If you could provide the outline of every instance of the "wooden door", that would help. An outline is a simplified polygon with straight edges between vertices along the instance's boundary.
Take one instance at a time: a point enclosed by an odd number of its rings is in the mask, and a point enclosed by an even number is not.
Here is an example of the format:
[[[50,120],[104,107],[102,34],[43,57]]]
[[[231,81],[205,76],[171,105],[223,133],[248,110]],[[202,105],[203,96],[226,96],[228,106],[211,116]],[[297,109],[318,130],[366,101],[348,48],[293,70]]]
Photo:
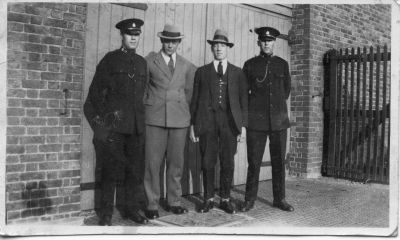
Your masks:
[[[177,52],[199,67],[212,61],[210,47],[207,43],[206,39],[212,39],[214,32],[217,28],[224,28],[228,33],[229,39],[236,44],[229,53],[228,60],[241,68],[246,60],[258,54],[259,50],[256,44],[257,35],[249,31],[255,27],[267,25],[277,28],[286,35],[290,27],[290,18],[276,14],[276,5],[264,5],[255,7],[235,4],[184,4],[166,3],[147,4],[147,10],[132,8],[132,4],[88,3],[85,60],[85,77],[83,93],[83,99],[85,99],[95,71],[96,65],[108,51],[119,48],[121,43],[119,32],[115,27],[116,22],[133,16],[144,20],[141,38],[137,51],[140,55],[145,56],[152,51],[160,51],[161,45],[157,33],[161,31],[166,23],[171,23],[177,25],[185,36],[178,48]],[[94,205],[94,179],[95,155],[92,142],[93,134],[86,119],[83,119],[83,132],[81,176],[81,201],[82,209],[91,209]],[[182,180],[183,194],[197,193],[202,191],[200,160],[198,145],[188,140],[186,145],[184,174]],[[239,144],[237,153],[235,157],[235,167],[234,184],[241,184],[245,183],[247,172],[247,156],[245,144]],[[276,54],[289,61],[289,48],[286,41],[278,38],[276,46]],[[270,179],[269,154],[265,154],[263,161],[265,167],[262,168],[260,180]],[[269,151],[267,144],[266,153]]]

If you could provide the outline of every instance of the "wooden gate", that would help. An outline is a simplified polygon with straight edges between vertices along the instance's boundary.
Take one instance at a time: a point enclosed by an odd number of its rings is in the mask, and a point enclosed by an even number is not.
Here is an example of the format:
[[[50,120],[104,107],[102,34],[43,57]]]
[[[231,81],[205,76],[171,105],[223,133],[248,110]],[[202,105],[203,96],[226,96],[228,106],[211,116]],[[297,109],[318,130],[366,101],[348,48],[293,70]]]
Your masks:
[[[114,26],[120,20],[132,17],[143,19],[145,23],[137,51],[140,55],[145,56],[152,51],[160,51],[161,45],[156,33],[162,30],[165,23],[171,23],[179,26],[185,36],[177,51],[179,53],[197,66],[201,66],[212,61],[211,49],[205,40],[212,39],[215,29],[220,28],[227,30],[229,39],[236,44],[228,53],[228,61],[242,68],[244,61],[260,53],[256,43],[257,35],[249,31],[255,27],[267,25],[277,28],[284,34],[277,40],[275,53],[289,62],[290,58],[290,50],[286,38],[288,32],[291,27],[291,5],[255,5],[231,4],[181,4],[169,3],[133,4],[89,3],[87,13],[86,49],[85,58],[85,77],[83,93],[83,99],[85,99],[94,74],[97,63],[109,51],[119,48],[121,43],[119,32]],[[83,118],[83,132],[81,178],[82,209],[93,209],[95,156],[92,141],[92,132],[87,121]],[[200,156],[198,150],[198,144],[194,144],[188,139],[185,152],[185,167],[182,182],[183,194],[202,192],[202,180],[201,182]],[[244,143],[238,145],[238,151],[235,157],[235,163],[234,184],[242,184],[246,182],[247,164],[247,158],[246,147]],[[259,180],[271,179],[269,154],[265,154]],[[268,144],[265,152],[269,153]]]
[[[322,171],[323,175],[349,179],[355,181],[389,183],[389,147],[390,123],[389,119],[390,69],[390,53],[384,45],[383,50],[378,46],[375,51],[371,46],[368,54],[366,46],[362,52],[358,47],[356,53],[354,48],[337,51],[333,50],[327,53],[325,60],[326,78],[325,84],[326,94],[324,109],[325,113],[324,156]]]

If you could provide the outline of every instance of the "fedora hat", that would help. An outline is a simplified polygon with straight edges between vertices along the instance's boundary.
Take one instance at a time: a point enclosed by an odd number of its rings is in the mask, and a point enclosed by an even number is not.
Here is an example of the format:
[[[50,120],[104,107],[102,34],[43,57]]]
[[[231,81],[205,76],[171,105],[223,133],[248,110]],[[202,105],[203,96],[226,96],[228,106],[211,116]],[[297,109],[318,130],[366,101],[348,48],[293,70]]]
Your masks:
[[[162,32],[158,32],[157,35],[159,37],[165,39],[180,39],[184,38],[184,35],[180,33],[180,32],[177,26],[168,24],[165,24],[164,28]]]
[[[221,43],[225,44],[230,47],[230,48],[234,46],[234,44],[230,42],[229,41],[227,36],[227,32],[223,31],[225,30],[217,29],[214,34],[213,40],[207,40],[208,43],[212,45],[213,44],[217,43]]]

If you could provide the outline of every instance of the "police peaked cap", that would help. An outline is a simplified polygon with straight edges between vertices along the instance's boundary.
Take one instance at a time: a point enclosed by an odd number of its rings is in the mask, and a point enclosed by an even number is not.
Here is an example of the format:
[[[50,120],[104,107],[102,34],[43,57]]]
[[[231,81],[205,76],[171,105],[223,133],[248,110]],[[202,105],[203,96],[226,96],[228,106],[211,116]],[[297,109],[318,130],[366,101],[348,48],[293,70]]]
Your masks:
[[[119,22],[115,25],[116,28],[120,30],[121,33],[124,33],[130,35],[139,35],[141,32],[141,26],[145,23],[140,19],[133,18],[129,19],[126,19]]]
[[[258,39],[262,41],[266,41],[276,40],[276,39],[280,34],[280,33],[277,29],[270,27],[259,27],[261,28],[256,28],[254,29],[257,34],[258,34]]]

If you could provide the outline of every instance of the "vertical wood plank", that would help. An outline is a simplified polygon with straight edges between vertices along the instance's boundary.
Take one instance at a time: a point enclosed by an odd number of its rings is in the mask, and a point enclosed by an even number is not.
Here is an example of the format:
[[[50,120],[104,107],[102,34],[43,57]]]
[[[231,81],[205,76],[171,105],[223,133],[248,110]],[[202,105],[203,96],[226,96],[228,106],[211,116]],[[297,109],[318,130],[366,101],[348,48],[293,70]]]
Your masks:
[[[365,126],[367,117],[367,108],[366,110],[367,104],[366,96],[367,94],[367,49],[365,46],[363,49],[362,66],[363,64],[362,75],[362,79],[363,77],[362,84],[362,111],[361,132],[361,149],[360,154],[362,173],[362,178],[364,179],[366,175],[365,168],[366,170],[366,161],[364,160],[364,156],[366,141],[366,132],[367,130]]]
[[[111,5],[111,23],[109,35],[110,37],[110,42],[109,51],[111,51],[117,49],[121,46],[121,37],[119,32],[118,29],[115,28],[115,26],[118,22],[122,20],[122,9],[123,7],[118,5],[112,4]]]
[[[87,31],[85,37],[85,42],[90,44],[86,44],[85,53],[85,80],[83,86],[82,100],[85,101],[87,97],[90,85],[92,81],[97,63],[98,32],[99,8],[99,4],[89,3],[87,7]],[[84,116],[83,118],[82,141],[82,150],[81,173],[81,183],[94,182],[95,180],[95,171],[94,171],[96,163],[94,148],[92,143],[93,133],[87,120]],[[94,190],[89,193],[82,193],[81,209],[84,210],[94,208]]]
[[[157,37],[157,33],[162,31],[163,27],[165,23],[166,8],[166,4],[162,3],[155,3],[156,7],[156,9],[154,31],[155,34],[153,38],[153,46],[155,51],[158,52],[161,47],[160,39]]]
[[[373,172],[374,180],[378,180],[382,172],[382,169],[378,169],[379,165],[378,156],[379,133],[380,111],[380,73],[381,57],[380,46],[377,46],[376,61],[376,68],[375,83],[376,89],[375,87],[376,92],[375,97],[375,112],[374,129],[374,133],[375,137],[373,150],[374,153],[373,158],[374,159],[373,166]]]
[[[235,49],[239,47],[236,46],[238,46],[236,42],[234,42],[235,38],[235,26],[237,21],[234,19],[237,19],[235,13],[235,9],[237,8],[233,5],[229,5],[228,8],[229,23],[230,22],[227,32],[228,30],[228,37],[231,42],[233,41],[235,44],[235,46],[229,51],[228,60],[232,62],[235,58]]]
[[[176,25],[181,33],[184,32],[184,19],[185,11],[184,4],[180,3],[176,3],[178,4],[175,4],[175,15],[173,24]],[[179,45],[177,51],[178,54],[182,55],[186,58],[188,57],[185,55],[183,55],[183,46],[186,42],[184,38],[183,41]]]
[[[241,20],[242,18],[242,13],[240,9],[236,7],[235,8],[235,20],[236,18],[235,25],[235,33],[233,41],[235,44],[235,45],[232,50],[235,52],[233,60],[232,58],[232,62],[234,65],[238,65],[240,63],[241,59],[241,50],[240,46],[242,46],[241,37],[241,33],[243,25]]]
[[[148,5],[148,9],[145,11],[144,22],[142,37],[143,52],[143,56],[147,56],[150,52],[155,50],[154,43],[155,39],[159,38],[156,36],[155,27],[156,16],[155,14],[156,8],[156,4],[152,3]]]
[[[192,38],[194,29],[193,28],[193,19],[194,15],[193,10],[193,4],[185,4],[184,6],[183,27],[181,28],[185,36],[185,37],[182,41],[182,46],[183,52],[182,50],[182,55],[190,61],[193,62],[192,53],[193,49],[192,46],[196,47],[193,43]]]
[[[370,64],[369,67],[369,106],[368,117],[369,115],[368,122],[368,127],[367,131],[368,136],[367,153],[367,175],[366,177],[369,181],[371,174],[371,169],[372,165],[371,160],[371,154],[372,144],[371,146],[372,138],[373,117],[373,79],[374,53],[372,45],[370,48],[369,57]]]
[[[253,11],[249,11],[249,21],[248,28],[245,32],[247,36],[247,40],[248,44],[247,49],[247,57],[244,61],[242,65],[239,67],[243,67],[245,61],[255,56],[255,49],[254,45],[256,44],[256,39],[255,41],[254,34],[249,30],[254,30],[255,24],[254,25],[255,18],[255,14],[257,14]]]
[[[385,146],[386,120],[386,104],[387,100],[386,97],[388,84],[387,83],[387,64],[388,58],[387,45],[384,46],[383,55],[383,70],[382,68],[383,74],[383,90],[382,96],[383,94],[382,101],[382,126],[381,130],[382,134],[381,140],[380,151],[380,157],[381,155],[380,164],[381,162],[380,168],[382,172],[381,174],[381,178],[380,180],[385,183],[388,179],[389,174],[385,166],[385,154],[386,154],[385,150]]]
[[[145,34],[144,36],[145,26],[144,24],[141,28],[142,32],[140,36],[140,40],[136,51],[137,53],[138,54],[144,57],[145,56],[144,47],[146,40],[147,40]],[[136,18],[143,20],[145,25],[146,23],[144,17],[144,11],[139,9],[135,9],[131,8],[131,9],[129,12],[130,15]]]
[[[97,58],[99,62],[109,50],[110,42],[110,31],[115,31],[112,28],[110,20],[111,18],[111,5],[109,4],[100,4],[99,13],[98,26],[98,52],[97,50],[98,55]]]
[[[354,177],[353,172],[354,167],[353,156],[353,133],[354,113],[354,86],[355,82],[354,75],[354,58],[350,63],[350,107],[349,112],[350,116],[349,129],[349,140],[348,145],[349,143],[348,152],[348,156],[349,160],[348,163],[347,170],[349,174],[349,177]],[[351,56],[354,57],[355,53],[353,47],[351,50]]]

